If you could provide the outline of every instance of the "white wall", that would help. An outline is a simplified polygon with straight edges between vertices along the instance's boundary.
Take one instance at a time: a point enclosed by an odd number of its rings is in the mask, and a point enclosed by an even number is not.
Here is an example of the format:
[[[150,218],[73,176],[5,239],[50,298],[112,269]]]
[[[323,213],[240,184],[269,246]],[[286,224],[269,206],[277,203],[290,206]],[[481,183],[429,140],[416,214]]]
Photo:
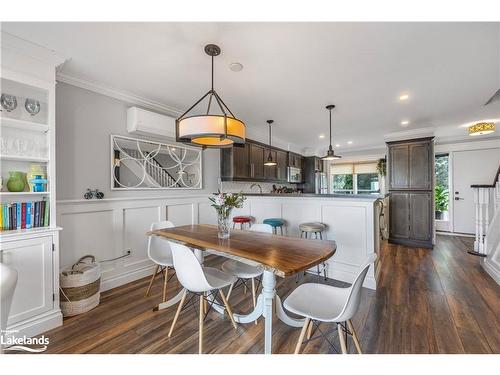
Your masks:
[[[170,191],[166,190],[142,191],[110,191],[110,134],[129,135],[126,131],[126,111],[131,105],[116,99],[63,83],[57,83],[56,88],[56,159],[57,181],[57,201],[82,199],[87,188],[98,188],[105,194],[105,198],[144,197],[160,197],[179,196],[208,193],[216,191],[218,187],[219,169],[219,150],[204,150],[203,155],[203,190],[182,190]]]

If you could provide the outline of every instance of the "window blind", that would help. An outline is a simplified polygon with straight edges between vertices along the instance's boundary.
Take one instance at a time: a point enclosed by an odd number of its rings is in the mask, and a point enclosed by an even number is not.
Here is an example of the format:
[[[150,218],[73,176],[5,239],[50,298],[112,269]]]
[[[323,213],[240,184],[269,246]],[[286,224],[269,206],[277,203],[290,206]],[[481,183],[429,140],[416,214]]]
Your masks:
[[[331,167],[330,172],[331,170],[331,174],[353,174],[354,168],[353,169],[353,164],[332,164]]]
[[[365,163],[361,164],[354,164],[354,173],[358,174],[365,173],[377,173],[377,164],[375,163]]]

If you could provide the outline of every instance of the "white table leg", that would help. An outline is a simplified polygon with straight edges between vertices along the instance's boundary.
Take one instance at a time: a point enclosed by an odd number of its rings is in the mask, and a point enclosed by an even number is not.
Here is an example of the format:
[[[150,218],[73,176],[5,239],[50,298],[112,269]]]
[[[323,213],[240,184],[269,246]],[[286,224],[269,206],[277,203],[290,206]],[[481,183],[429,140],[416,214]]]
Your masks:
[[[177,295],[172,298],[171,299],[164,302],[153,308],[153,311],[156,311],[165,309],[173,305],[178,303],[181,299],[184,291],[186,289],[182,288]]]
[[[263,306],[263,312],[262,314],[265,320],[265,337],[264,354],[272,354],[272,330],[273,308],[273,304],[276,293],[275,286],[276,286],[276,282],[274,273],[270,271],[264,271],[263,276],[262,288]]]

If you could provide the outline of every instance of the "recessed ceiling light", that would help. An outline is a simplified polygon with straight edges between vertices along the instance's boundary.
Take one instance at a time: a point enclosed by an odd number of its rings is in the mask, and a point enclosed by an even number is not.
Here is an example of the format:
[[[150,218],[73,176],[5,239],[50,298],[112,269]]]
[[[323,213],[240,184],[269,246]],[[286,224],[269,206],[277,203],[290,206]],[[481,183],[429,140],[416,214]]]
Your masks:
[[[354,143],[351,141],[346,142],[349,144],[350,144]]]
[[[324,134],[320,134],[319,137],[321,139],[325,138],[325,135]]]
[[[403,120],[405,121],[401,121],[401,125],[404,126],[408,126],[409,122],[408,120]]]
[[[336,144],[335,147],[340,147],[340,144]]]
[[[229,65],[230,70],[234,72],[238,72],[242,70],[243,69],[243,65],[241,63],[235,62]]]
[[[402,101],[408,100],[409,99],[409,95],[407,94],[403,94],[399,96],[399,100]]]

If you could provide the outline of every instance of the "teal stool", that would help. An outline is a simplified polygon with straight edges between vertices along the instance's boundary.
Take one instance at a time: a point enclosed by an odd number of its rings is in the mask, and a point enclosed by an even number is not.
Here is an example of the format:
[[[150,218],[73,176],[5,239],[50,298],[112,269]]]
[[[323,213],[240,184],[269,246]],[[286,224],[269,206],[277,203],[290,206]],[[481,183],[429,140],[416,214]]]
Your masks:
[[[275,234],[277,234],[277,229],[279,226],[281,235],[283,235],[283,227],[286,221],[280,218],[269,218],[264,220],[263,219],[263,223],[272,226],[274,235]]]

